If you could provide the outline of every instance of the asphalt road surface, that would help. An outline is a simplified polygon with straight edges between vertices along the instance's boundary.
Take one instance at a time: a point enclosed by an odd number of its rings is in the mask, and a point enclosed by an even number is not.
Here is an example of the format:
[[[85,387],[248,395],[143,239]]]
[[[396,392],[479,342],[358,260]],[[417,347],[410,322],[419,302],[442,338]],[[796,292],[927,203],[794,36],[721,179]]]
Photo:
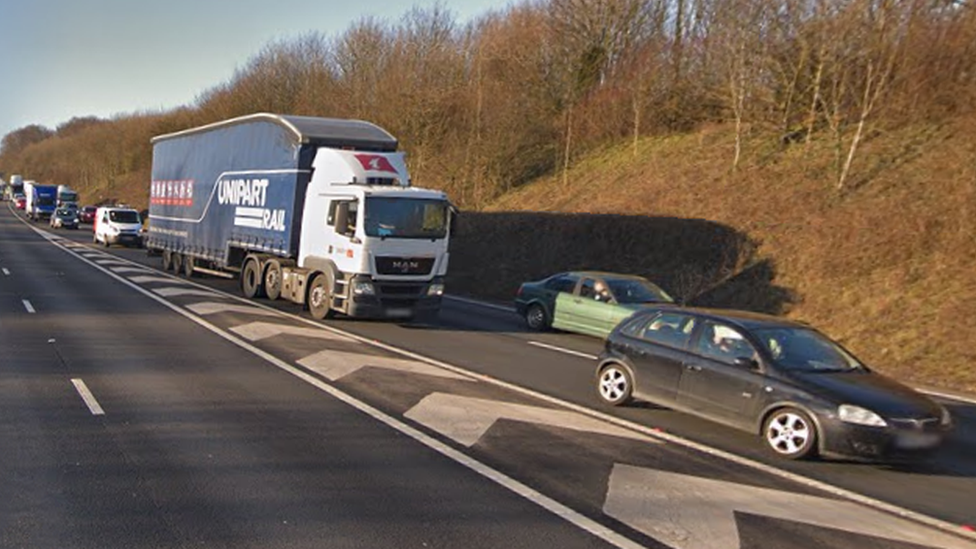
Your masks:
[[[859,547],[975,547],[956,526],[976,521],[976,487],[972,429],[975,405],[951,404],[962,425],[956,438],[933,463],[912,470],[841,462],[787,463],[763,454],[755,438],[650,405],[610,410],[598,406],[591,383],[598,340],[564,334],[528,334],[513,312],[450,300],[435,324],[308,320],[294,304],[239,299],[235,282],[213,277],[181,279],[158,271],[160,261],[141,250],[93,247],[89,231],[36,231],[4,208],[0,210],[0,536],[1,547],[550,547]],[[920,515],[901,517],[883,509],[886,503]],[[849,501],[843,490],[871,498],[870,505]],[[690,449],[684,438],[708,446]]]

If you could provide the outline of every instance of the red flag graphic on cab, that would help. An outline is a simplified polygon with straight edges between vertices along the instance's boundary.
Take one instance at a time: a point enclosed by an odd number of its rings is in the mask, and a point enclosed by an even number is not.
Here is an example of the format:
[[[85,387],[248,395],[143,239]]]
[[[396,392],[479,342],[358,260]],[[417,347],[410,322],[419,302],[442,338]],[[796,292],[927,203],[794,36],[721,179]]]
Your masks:
[[[355,157],[361,164],[364,170],[371,171],[380,171],[384,172],[397,173],[397,171],[386,157],[377,155],[357,154]]]

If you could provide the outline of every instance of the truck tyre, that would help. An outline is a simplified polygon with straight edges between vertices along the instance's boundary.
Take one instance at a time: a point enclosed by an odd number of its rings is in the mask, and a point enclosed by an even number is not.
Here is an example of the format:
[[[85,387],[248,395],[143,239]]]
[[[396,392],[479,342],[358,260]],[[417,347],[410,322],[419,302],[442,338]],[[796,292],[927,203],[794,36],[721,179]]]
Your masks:
[[[177,275],[181,273],[183,266],[183,258],[182,254],[178,253],[173,253],[171,257],[171,269],[173,273],[177,274]]]
[[[165,271],[170,271],[172,268],[172,252],[168,250],[165,250],[161,252],[162,268]]]
[[[266,268],[263,283],[265,292],[269,300],[275,300],[279,298],[281,294],[282,284],[282,269],[279,261],[275,260],[270,260]]]
[[[258,261],[252,258],[246,261],[244,268],[241,273],[241,287],[244,296],[250,299],[260,297],[262,289],[262,277]]]
[[[327,273],[321,273],[315,277],[309,287],[307,301],[309,310],[312,317],[317,320],[321,320],[331,317],[333,313],[331,306],[333,281],[331,274]]]
[[[187,278],[193,278],[195,262],[193,257],[184,255],[183,258],[183,275]]]

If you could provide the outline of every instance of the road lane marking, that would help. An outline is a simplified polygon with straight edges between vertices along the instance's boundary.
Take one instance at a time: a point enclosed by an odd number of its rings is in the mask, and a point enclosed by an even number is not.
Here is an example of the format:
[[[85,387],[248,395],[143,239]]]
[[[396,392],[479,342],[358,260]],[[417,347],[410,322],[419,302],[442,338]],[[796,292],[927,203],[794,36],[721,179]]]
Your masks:
[[[538,347],[562,353],[580,357],[592,360],[599,358],[595,355],[560,347],[535,341],[528,341],[528,344]]]
[[[862,535],[944,549],[974,549],[972,543],[957,536],[928,530],[916,523],[847,501],[753,486],[627,465],[617,463],[611,473],[604,507],[604,513],[676,549],[739,549],[740,541],[735,513],[739,512],[807,524]]]
[[[427,363],[414,360],[332,350],[324,350],[298,360],[297,363],[333,381],[337,380],[366,367],[379,368],[416,374],[469,381],[476,381],[471,378]]]
[[[217,293],[211,290],[205,290],[183,287],[170,287],[166,288],[156,288],[151,291],[163,297],[194,296],[198,296],[211,298],[221,297]]]
[[[231,327],[230,331],[250,341],[256,341],[270,338],[282,335],[292,335],[301,337],[337,341],[350,341],[350,338],[342,336],[338,334],[314,328],[304,328],[286,324],[282,324],[263,322],[252,322],[252,323]]]
[[[231,304],[223,302],[199,302],[187,306],[187,308],[200,315],[207,315],[230,312],[264,316],[280,317],[279,313],[268,311],[264,309],[248,305],[243,305]]]
[[[36,313],[36,311],[32,304],[31,304],[29,300],[24,299],[22,302],[27,312],[32,314]]]
[[[370,346],[382,349],[447,369],[492,385],[547,402],[656,438],[720,459],[830,494],[946,532],[976,541],[976,533],[959,529],[959,525],[896,505],[847,489],[739,455],[609,414],[488,375],[475,372],[395,346],[339,329],[299,315],[287,312],[232,294],[189,281],[187,283],[202,289],[176,288],[153,289],[151,293],[77,254],[79,258],[97,269],[226,339],[240,346],[331,394],[331,386],[306,372],[302,372],[248,343],[167,301],[157,296],[199,295],[212,298],[220,297],[261,308],[306,325],[358,341]],[[355,399],[335,389],[340,400]],[[560,516],[565,516],[543,503],[536,502]],[[529,500],[533,499],[518,490],[512,489]],[[485,474],[500,484],[507,486],[504,482]],[[32,227],[37,233],[44,233],[39,229]],[[133,261],[132,266],[141,266]],[[418,432],[421,437],[427,436]]]
[[[442,393],[431,393],[403,415],[466,446],[472,446],[500,419],[551,426],[570,430],[622,437],[647,443],[662,444],[660,440],[571,411]]]
[[[517,311],[513,308],[477,300],[450,295],[443,295],[444,299],[492,309],[510,313],[516,313]]]
[[[110,265],[127,265],[127,263],[123,261],[109,257],[109,258],[95,260],[95,263],[105,266]]]
[[[171,278],[163,276],[149,275],[145,275],[143,276],[133,276],[128,279],[132,281],[139,284],[155,282],[166,283],[181,283],[181,281],[175,280]]]
[[[156,272],[147,268],[139,268],[127,266],[123,267],[108,267],[112,272],[125,274],[126,273],[149,274],[153,274]]]
[[[6,268],[2,268],[3,275],[10,276],[11,272]]]
[[[104,415],[105,413],[91,392],[83,381],[79,378],[75,378],[70,380],[93,415]]]

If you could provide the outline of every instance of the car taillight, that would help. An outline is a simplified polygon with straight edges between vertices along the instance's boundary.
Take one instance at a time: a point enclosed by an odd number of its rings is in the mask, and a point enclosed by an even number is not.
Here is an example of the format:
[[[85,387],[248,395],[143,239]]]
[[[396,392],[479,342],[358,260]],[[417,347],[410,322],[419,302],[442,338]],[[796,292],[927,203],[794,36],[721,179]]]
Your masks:
[[[516,296],[516,297],[520,297],[522,295],[523,289],[523,285],[520,285],[517,291]]]

